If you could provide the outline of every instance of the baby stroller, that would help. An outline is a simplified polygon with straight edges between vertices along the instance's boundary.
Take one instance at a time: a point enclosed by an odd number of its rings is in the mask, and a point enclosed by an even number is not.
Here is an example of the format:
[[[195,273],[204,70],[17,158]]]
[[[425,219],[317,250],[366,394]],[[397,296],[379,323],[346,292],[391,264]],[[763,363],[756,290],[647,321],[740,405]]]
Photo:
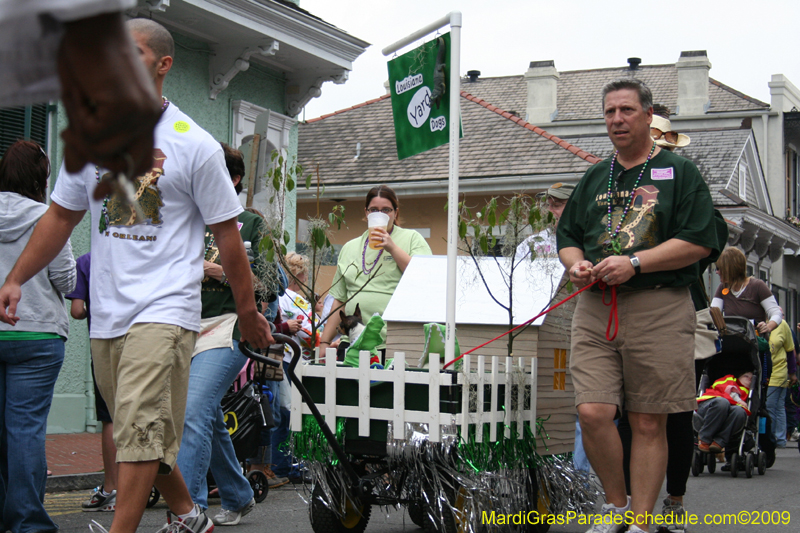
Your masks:
[[[245,473],[247,459],[256,455],[259,445],[262,430],[267,430],[275,426],[269,399],[262,389],[266,379],[263,373],[271,366],[277,366],[281,362],[266,357],[249,349],[244,344],[240,344],[240,350],[251,359],[246,368],[244,380],[237,379],[223,398],[221,404],[226,426],[230,434],[236,457]],[[260,503],[266,499],[269,489],[267,476],[259,470],[253,470],[246,476],[253,490],[255,503]],[[207,476],[207,484],[210,492],[216,485],[210,470]],[[279,348],[282,355],[283,348],[280,344]]]
[[[707,359],[698,389],[698,397],[718,379],[730,374],[738,376],[748,371],[753,372],[752,386],[747,402],[750,413],[745,422],[745,426],[734,434],[726,450],[726,456],[730,462],[730,472],[732,477],[738,477],[739,471],[744,471],[747,478],[752,477],[754,469],[763,476],[768,466],[768,454],[760,447],[759,438],[760,429],[766,421],[760,421],[767,416],[761,402],[762,392],[761,387],[763,370],[759,357],[757,337],[752,322],[744,317],[729,316],[724,318],[727,330],[722,338],[721,352]],[[707,466],[709,473],[714,473],[716,466],[716,454],[700,451],[695,443],[694,457],[692,463],[692,474],[697,477]],[[695,412],[693,422],[696,440],[703,421],[701,417]]]

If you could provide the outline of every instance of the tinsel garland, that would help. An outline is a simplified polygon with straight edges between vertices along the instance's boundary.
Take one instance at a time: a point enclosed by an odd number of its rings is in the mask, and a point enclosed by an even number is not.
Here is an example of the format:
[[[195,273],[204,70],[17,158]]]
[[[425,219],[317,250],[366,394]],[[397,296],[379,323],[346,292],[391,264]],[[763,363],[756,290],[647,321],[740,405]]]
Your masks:
[[[457,426],[442,426],[442,442],[430,443],[426,424],[407,423],[401,434],[396,434],[390,423],[387,438],[387,455],[379,461],[350,457],[351,462],[360,474],[375,472],[373,494],[408,506],[418,505],[437,525],[448,520],[455,521],[463,531],[478,531],[483,512],[503,514],[533,511],[556,514],[572,511],[579,513],[591,513],[600,494],[589,475],[574,468],[568,456],[543,456],[537,452],[535,435],[530,426],[524,425],[523,438],[505,438],[502,426],[498,428],[497,441],[489,443],[489,426],[483,425],[483,442],[476,442],[474,425],[467,436],[460,436]],[[306,414],[303,418],[303,431],[292,434],[292,453],[309,468],[319,501],[341,516],[351,496],[344,473],[314,418]],[[339,418],[336,425],[336,439],[343,447],[345,439],[345,419]],[[546,437],[542,419],[538,419],[536,433]],[[516,428],[512,423],[510,434],[516,436]]]

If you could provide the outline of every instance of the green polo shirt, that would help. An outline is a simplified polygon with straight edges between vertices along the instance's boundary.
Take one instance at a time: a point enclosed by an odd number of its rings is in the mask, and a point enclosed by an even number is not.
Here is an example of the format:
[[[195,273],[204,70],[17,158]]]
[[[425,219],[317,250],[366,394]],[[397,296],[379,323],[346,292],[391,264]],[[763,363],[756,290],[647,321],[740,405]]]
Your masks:
[[[352,315],[358,303],[363,321],[365,325],[375,313],[382,315],[401,278],[402,274],[391,254],[385,251],[381,254],[376,250],[363,247],[370,231],[366,231],[363,235],[346,243],[342,248],[339,254],[336,273],[330,293],[334,298],[342,302],[347,301],[348,297],[354,297],[346,305],[345,311],[347,315]],[[418,255],[432,255],[431,249],[423,237],[416,231],[394,226],[391,237],[395,244],[411,256]],[[359,293],[358,292],[370,277],[364,273],[364,265],[368,271],[380,265],[380,270]]]

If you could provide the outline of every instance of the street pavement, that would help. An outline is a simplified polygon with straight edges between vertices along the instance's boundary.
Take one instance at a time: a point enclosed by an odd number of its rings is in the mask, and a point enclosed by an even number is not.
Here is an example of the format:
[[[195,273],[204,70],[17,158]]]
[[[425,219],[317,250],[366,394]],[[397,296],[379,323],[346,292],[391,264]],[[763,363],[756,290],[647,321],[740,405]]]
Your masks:
[[[783,533],[800,532],[800,455],[796,442],[790,442],[788,448],[778,451],[775,464],[762,477],[757,474],[748,480],[742,472],[737,479],[717,469],[715,474],[704,473],[696,478],[690,475],[685,503],[688,511],[699,516],[702,522],[704,515],[737,514],[747,510],[754,517],[754,512],[771,511],[787,511],[792,514],[789,524],[747,525],[696,525],[689,528],[690,533],[722,532]],[[234,533],[290,532],[311,533],[303,485],[287,485],[271,491],[265,501],[258,505],[238,526],[217,529]],[[46,506],[63,533],[87,533],[89,520],[94,519],[109,528],[114,513],[84,513],[80,511],[80,502],[90,496],[90,490],[47,493]],[[403,510],[373,508],[372,517],[366,531],[380,533],[417,532],[422,531],[411,522]],[[162,501],[146,511],[138,531],[154,533],[165,524],[166,505]],[[554,526],[549,530],[554,533],[584,533],[589,527],[573,523],[563,526]],[[219,510],[218,500],[211,500],[210,514]],[[665,496],[663,491],[655,511],[660,512],[661,501]]]

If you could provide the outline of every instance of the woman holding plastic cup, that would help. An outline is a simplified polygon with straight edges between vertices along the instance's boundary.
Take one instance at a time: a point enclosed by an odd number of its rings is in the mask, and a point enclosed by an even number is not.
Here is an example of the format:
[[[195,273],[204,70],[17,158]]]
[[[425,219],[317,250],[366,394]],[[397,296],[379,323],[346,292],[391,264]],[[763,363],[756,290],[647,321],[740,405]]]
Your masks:
[[[400,207],[396,194],[389,186],[381,185],[371,189],[366,196],[365,213],[368,223],[368,229],[361,236],[346,243],[340,251],[336,273],[330,292],[334,299],[331,315],[322,334],[320,350],[328,349],[341,321],[339,310],[344,309],[346,317],[354,314],[357,304],[364,324],[376,313],[383,313],[413,255],[431,255],[431,250],[424,238],[417,231],[401,228],[398,224]],[[352,340],[344,336],[339,348],[340,360]],[[376,348],[384,350],[386,333],[384,329],[383,336],[384,343]]]

